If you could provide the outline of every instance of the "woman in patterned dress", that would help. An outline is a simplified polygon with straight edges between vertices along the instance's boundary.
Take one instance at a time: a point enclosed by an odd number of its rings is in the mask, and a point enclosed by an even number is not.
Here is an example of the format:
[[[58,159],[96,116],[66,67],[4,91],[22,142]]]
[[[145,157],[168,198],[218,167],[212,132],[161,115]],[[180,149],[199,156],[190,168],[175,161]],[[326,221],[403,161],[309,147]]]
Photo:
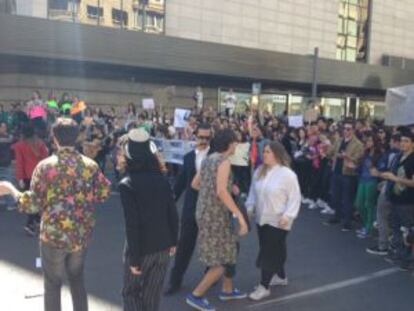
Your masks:
[[[192,184],[193,188],[199,190],[199,195],[196,213],[197,224],[199,229],[198,240],[200,255],[200,261],[209,268],[202,280],[192,293],[187,296],[187,303],[198,310],[215,310],[204,297],[210,287],[222,278],[227,267],[236,265],[237,255],[237,235],[233,227],[233,219],[239,223],[240,228],[238,235],[245,235],[248,231],[248,226],[242,214],[231,196],[231,164],[228,157],[234,154],[237,143],[237,138],[233,130],[227,129],[218,132],[213,143],[215,150],[202,164],[201,171],[196,176]],[[232,278],[226,274],[223,283],[223,290],[219,297],[222,300],[228,300],[244,298],[247,296],[233,287]]]

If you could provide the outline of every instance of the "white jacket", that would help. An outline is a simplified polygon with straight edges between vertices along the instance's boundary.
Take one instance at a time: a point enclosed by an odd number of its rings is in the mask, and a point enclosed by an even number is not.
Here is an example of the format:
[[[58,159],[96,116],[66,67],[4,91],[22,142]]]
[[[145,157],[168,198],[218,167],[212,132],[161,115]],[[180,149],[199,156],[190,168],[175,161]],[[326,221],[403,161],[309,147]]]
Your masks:
[[[267,176],[258,179],[261,166],[255,171],[246,204],[247,209],[249,213],[254,213],[257,225],[270,225],[280,229],[279,222],[283,215],[289,218],[290,222],[286,230],[291,229],[294,220],[297,216],[299,212],[301,203],[301,192],[296,174],[288,167],[277,165],[267,172]]]

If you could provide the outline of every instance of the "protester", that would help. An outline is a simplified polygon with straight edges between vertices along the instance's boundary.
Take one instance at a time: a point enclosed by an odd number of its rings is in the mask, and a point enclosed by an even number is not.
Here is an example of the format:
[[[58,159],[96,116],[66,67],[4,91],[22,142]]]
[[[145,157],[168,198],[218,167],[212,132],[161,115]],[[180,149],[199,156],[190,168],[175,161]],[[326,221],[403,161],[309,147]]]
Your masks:
[[[58,119],[52,130],[53,138],[58,149],[56,154],[44,160],[36,166],[30,186],[30,190],[23,192],[18,191],[10,182],[0,182],[0,195],[12,194],[19,203],[19,211],[31,214],[40,213],[42,217],[40,232],[40,247],[44,277],[44,311],[61,311],[61,290],[64,274],[67,274],[75,311],[88,311],[87,295],[84,285],[84,263],[88,246],[95,224],[95,211],[94,204],[104,202],[110,195],[110,184],[100,171],[96,163],[80,154],[74,149],[79,129],[76,122],[70,119]]]
[[[30,124],[28,124],[22,128],[22,139],[12,146],[15,153],[16,163],[16,179],[20,190],[25,191],[29,190],[33,173],[39,162],[46,158],[50,154],[46,145],[36,134],[34,127]],[[40,213],[32,213],[28,215],[26,224],[24,229],[28,235],[35,236],[37,233],[39,224],[40,224]]]
[[[13,142],[13,136],[9,132],[7,123],[1,120],[0,125],[0,180],[4,180],[6,181],[13,182],[14,178],[13,179],[12,165],[11,167],[12,161],[12,151],[11,147]],[[11,197],[7,196],[8,197],[0,197],[0,208],[6,208],[9,210],[13,210],[15,205]]]
[[[346,120],[343,125],[343,139],[335,143],[333,150],[333,164],[332,187],[332,204],[335,210],[335,215],[325,224],[337,224],[343,222],[342,231],[346,232],[352,230],[353,210],[353,205],[355,197],[355,193],[357,188],[357,173],[356,169],[359,165],[363,154],[363,146],[354,133],[354,125],[352,121]]]
[[[376,137],[373,133],[365,133],[364,136],[365,143],[364,144],[364,154],[359,171],[358,187],[356,197],[355,206],[359,212],[360,216],[362,217],[363,227],[357,231],[357,236],[360,238],[365,238],[372,233],[373,226],[375,219],[375,209],[377,202],[377,193],[378,181],[377,177],[372,175],[371,170],[378,167],[378,162],[380,158],[380,145]]]
[[[199,191],[196,213],[197,224],[199,229],[198,244],[200,255],[200,260],[208,269],[202,280],[187,297],[186,303],[198,310],[215,310],[205,297],[208,290],[222,278],[227,266],[235,266],[237,259],[237,232],[234,232],[232,222],[233,216],[240,227],[238,234],[242,236],[248,233],[248,226],[242,213],[233,200],[228,188],[232,183],[230,177],[231,165],[228,157],[234,154],[237,143],[237,138],[232,130],[228,129],[217,132],[214,141],[214,152],[202,163],[201,170],[196,176],[192,184],[195,189]],[[226,300],[246,298],[246,294],[241,292],[233,286],[232,276],[224,276],[222,291],[218,298]]]
[[[176,200],[178,200],[185,191],[184,203],[182,211],[180,235],[174,265],[171,271],[169,283],[169,287],[166,294],[170,295],[176,293],[181,287],[182,281],[191,259],[196,244],[198,233],[198,229],[196,219],[196,208],[198,196],[198,191],[192,188],[191,184],[197,172],[200,172],[201,166],[209,151],[209,144],[212,137],[212,130],[209,124],[203,123],[198,126],[196,131],[197,143],[195,150],[185,155],[182,168],[175,182],[174,191]]]
[[[133,129],[128,134],[128,141],[125,146],[124,152],[126,159],[126,175],[119,184],[119,188],[124,214],[126,230],[126,244],[124,258],[124,284],[122,292],[124,307],[125,311],[139,311],[143,310],[154,311],[158,310],[163,282],[166,274],[170,255],[175,253],[178,231],[178,216],[170,186],[162,171],[161,163],[150,146],[149,134],[144,129]]]
[[[253,181],[246,204],[250,212],[255,214],[256,221],[259,238],[259,255],[256,263],[258,268],[261,269],[261,279],[260,283],[256,288],[248,297],[253,300],[260,300],[269,296],[270,292],[269,287],[273,285],[287,285],[288,281],[284,267],[287,257],[287,246],[286,241],[288,233],[291,229],[294,220],[298,215],[301,202],[301,195],[299,185],[296,174],[289,168],[290,164],[290,159],[284,147],[278,142],[272,142],[264,149],[264,164],[256,170]]]

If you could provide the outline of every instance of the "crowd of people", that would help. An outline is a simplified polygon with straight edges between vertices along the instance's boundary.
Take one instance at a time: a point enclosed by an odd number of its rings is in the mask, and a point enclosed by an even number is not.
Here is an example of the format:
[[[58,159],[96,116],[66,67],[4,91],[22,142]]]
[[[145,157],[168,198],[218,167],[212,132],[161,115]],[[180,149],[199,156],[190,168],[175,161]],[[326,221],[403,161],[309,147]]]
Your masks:
[[[60,293],[63,271],[67,271],[76,311],[87,310],[86,292],[83,285],[83,265],[90,236],[93,230],[95,213],[93,204],[105,201],[111,193],[109,178],[118,185],[125,220],[126,244],[124,258],[125,269],[123,295],[125,310],[157,310],[170,256],[175,255],[165,294],[172,295],[180,290],[196,245],[199,250],[199,259],[206,268],[200,282],[186,298],[188,304],[197,310],[216,310],[206,298],[207,291],[219,281],[223,281],[219,298],[224,301],[247,298],[258,300],[268,297],[272,286],[284,286],[289,283],[285,267],[287,255],[287,237],[302,206],[326,215],[324,225],[340,225],[343,232],[354,232],[359,239],[378,238],[378,242],[366,251],[371,254],[381,255],[404,270],[412,269],[414,244],[414,130],[408,127],[387,127],[381,122],[345,119],[337,121],[320,117],[299,128],[290,128],[287,117],[250,109],[239,115],[229,108],[223,113],[199,105],[194,108],[185,128],[175,128],[172,114],[165,112],[139,109],[132,103],[121,111],[111,108],[106,111],[89,107],[77,97],[64,93],[59,101],[52,95],[43,101],[39,92],[34,92],[31,100],[24,104],[16,104],[9,111],[0,105],[0,180],[9,181],[0,183],[0,205],[11,210],[15,208],[29,214],[24,230],[32,236],[40,235],[45,284],[45,310],[60,310]],[[261,273],[259,283],[250,294],[244,293],[233,284],[240,247],[239,240],[253,229],[254,222],[258,236],[259,251],[256,263]],[[161,151],[152,143],[151,138],[191,140],[196,142],[196,148],[184,156],[182,165],[165,163]],[[180,218],[177,213],[176,204],[184,194],[184,201]],[[15,173],[11,164],[15,158]]]

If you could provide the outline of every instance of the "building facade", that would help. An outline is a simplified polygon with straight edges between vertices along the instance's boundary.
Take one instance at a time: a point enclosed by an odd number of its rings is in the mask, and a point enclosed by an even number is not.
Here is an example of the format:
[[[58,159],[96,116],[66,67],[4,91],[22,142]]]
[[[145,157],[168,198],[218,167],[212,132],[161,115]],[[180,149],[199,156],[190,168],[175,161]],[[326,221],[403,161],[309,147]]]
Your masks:
[[[33,89],[39,89],[46,95],[50,90],[74,92],[90,103],[109,105],[138,102],[147,97],[158,98],[160,105],[172,107],[191,107],[194,103],[192,96],[196,87],[202,86],[207,104],[222,110],[225,96],[232,88],[236,94],[239,110],[256,103],[277,115],[286,111],[291,115],[302,114],[311,98],[312,83],[317,82],[317,98],[326,116],[336,118],[346,115],[365,117],[382,117],[384,112],[384,95],[387,88],[403,84],[414,83],[414,22],[410,17],[414,11],[414,2],[409,0],[263,0],[257,1],[235,0],[0,0],[0,41],[0,101],[25,100]],[[261,83],[261,94],[252,96],[252,83]],[[317,46],[319,54],[318,61],[314,62],[314,51]]]

